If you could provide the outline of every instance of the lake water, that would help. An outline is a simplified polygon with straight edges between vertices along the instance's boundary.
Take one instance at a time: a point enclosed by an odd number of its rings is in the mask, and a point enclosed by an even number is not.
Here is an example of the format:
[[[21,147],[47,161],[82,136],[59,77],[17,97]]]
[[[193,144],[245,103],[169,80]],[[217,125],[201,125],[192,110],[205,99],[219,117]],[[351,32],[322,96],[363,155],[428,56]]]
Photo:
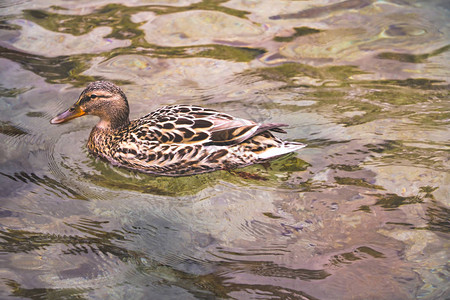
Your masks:
[[[220,0],[98,1],[0,1],[0,299],[449,299],[450,178],[450,96],[450,7],[448,1],[385,0],[301,1]],[[132,118],[137,118],[167,104],[197,104],[260,122],[281,122],[290,124],[284,139],[307,143],[309,147],[264,166],[254,165],[235,172],[219,172],[180,178],[156,177],[120,169],[90,156],[85,145],[90,131],[97,121],[95,117],[84,117],[59,126],[49,124],[51,118],[74,103],[85,85],[100,78],[120,84],[129,98]]]

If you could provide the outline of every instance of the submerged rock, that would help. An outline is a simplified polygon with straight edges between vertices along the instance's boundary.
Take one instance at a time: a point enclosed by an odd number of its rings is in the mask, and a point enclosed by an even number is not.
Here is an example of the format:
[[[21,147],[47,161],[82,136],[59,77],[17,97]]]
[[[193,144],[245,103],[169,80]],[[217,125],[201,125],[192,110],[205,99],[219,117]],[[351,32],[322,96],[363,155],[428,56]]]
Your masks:
[[[263,28],[247,20],[219,12],[207,11],[187,11],[185,12],[176,13],[161,16],[149,21],[141,27],[145,32],[146,40],[150,43],[165,46],[173,46],[190,45],[207,44],[219,41],[246,43],[254,42],[261,39],[264,34]]]
[[[32,22],[24,20],[18,20],[13,23],[22,26],[21,35],[11,44],[16,48],[31,53],[44,56],[51,57],[90,53],[97,53],[111,50],[116,48],[129,46],[132,42],[128,40],[119,40],[112,38],[103,38],[112,32],[112,29],[108,27],[97,27],[87,34],[79,36],[74,36],[70,34],[51,32]]]

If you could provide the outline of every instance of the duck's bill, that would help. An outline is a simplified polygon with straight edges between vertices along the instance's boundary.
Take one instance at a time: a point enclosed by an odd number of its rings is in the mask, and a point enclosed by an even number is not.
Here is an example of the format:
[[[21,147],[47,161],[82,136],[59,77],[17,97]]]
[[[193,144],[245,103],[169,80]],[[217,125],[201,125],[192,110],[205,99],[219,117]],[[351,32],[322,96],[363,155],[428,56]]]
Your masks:
[[[73,107],[59,114],[49,122],[52,124],[58,124],[66,122],[73,119],[81,116],[85,114],[85,111],[78,107]]]

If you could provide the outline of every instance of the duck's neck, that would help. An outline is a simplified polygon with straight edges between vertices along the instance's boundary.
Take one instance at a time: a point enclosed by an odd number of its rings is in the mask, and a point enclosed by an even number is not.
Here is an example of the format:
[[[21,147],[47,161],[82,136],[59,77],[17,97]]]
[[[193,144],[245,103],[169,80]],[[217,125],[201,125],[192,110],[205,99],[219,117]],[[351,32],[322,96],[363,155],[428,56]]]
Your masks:
[[[113,131],[118,130],[129,125],[130,123],[129,119],[127,116],[126,118],[116,119],[102,119],[97,123],[96,128],[100,129],[101,130]]]
[[[113,131],[118,130],[127,126],[130,124],[129,115],[129,110],[128,103],[124,97],[122,102],[117,103],[113,102],[105,109],[99,109],[91,114],[101,117],[96,127],[103,130],[111,130]]]

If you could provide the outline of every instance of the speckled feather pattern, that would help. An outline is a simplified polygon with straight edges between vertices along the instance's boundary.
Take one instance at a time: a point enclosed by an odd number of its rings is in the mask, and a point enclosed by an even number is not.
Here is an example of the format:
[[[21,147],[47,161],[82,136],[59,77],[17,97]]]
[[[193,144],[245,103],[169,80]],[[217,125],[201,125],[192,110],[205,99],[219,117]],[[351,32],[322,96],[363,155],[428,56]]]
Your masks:
[[[51,124],[59,124],[84,115],[95,115],[101,119],[91,132],[87,145],[90,152],[109,161],[114,165],[149,173],[168,176],[181,176],[197,174],[224,169],[230,169],[267,161],[304,147],[301,143],[283,141],[275,137],[271,132],[285,132],[282,128],[286,124],[261,124],[236,117],[210,109],[192,105],[175,105],[163,107],[137,120],[129,121],[129,108],[126,94],[113,83],[105,81],[96,81],[88,85],[83,91],[74,105],[51,120]]]
[[[227,114],[196,106],[182,105],[164,107],[137,120],[131,121],[129,125],[113,131],[94,128],[91,133],[88,143],[88,147],[91,152],[108,160],[113,164],[144,172],[169,176],[179,176],[196,174],[223,169],[229,169],[261,162],[301,148],[303,144],[282,141],[271,134],[269,130],[283,132],[280,128],[283,124],[268,124],[262,125],[251,121],[233,117]],[[270,149],[282,149],[282,151],[273,151],[274,155],[267,157],[262,154]]]

